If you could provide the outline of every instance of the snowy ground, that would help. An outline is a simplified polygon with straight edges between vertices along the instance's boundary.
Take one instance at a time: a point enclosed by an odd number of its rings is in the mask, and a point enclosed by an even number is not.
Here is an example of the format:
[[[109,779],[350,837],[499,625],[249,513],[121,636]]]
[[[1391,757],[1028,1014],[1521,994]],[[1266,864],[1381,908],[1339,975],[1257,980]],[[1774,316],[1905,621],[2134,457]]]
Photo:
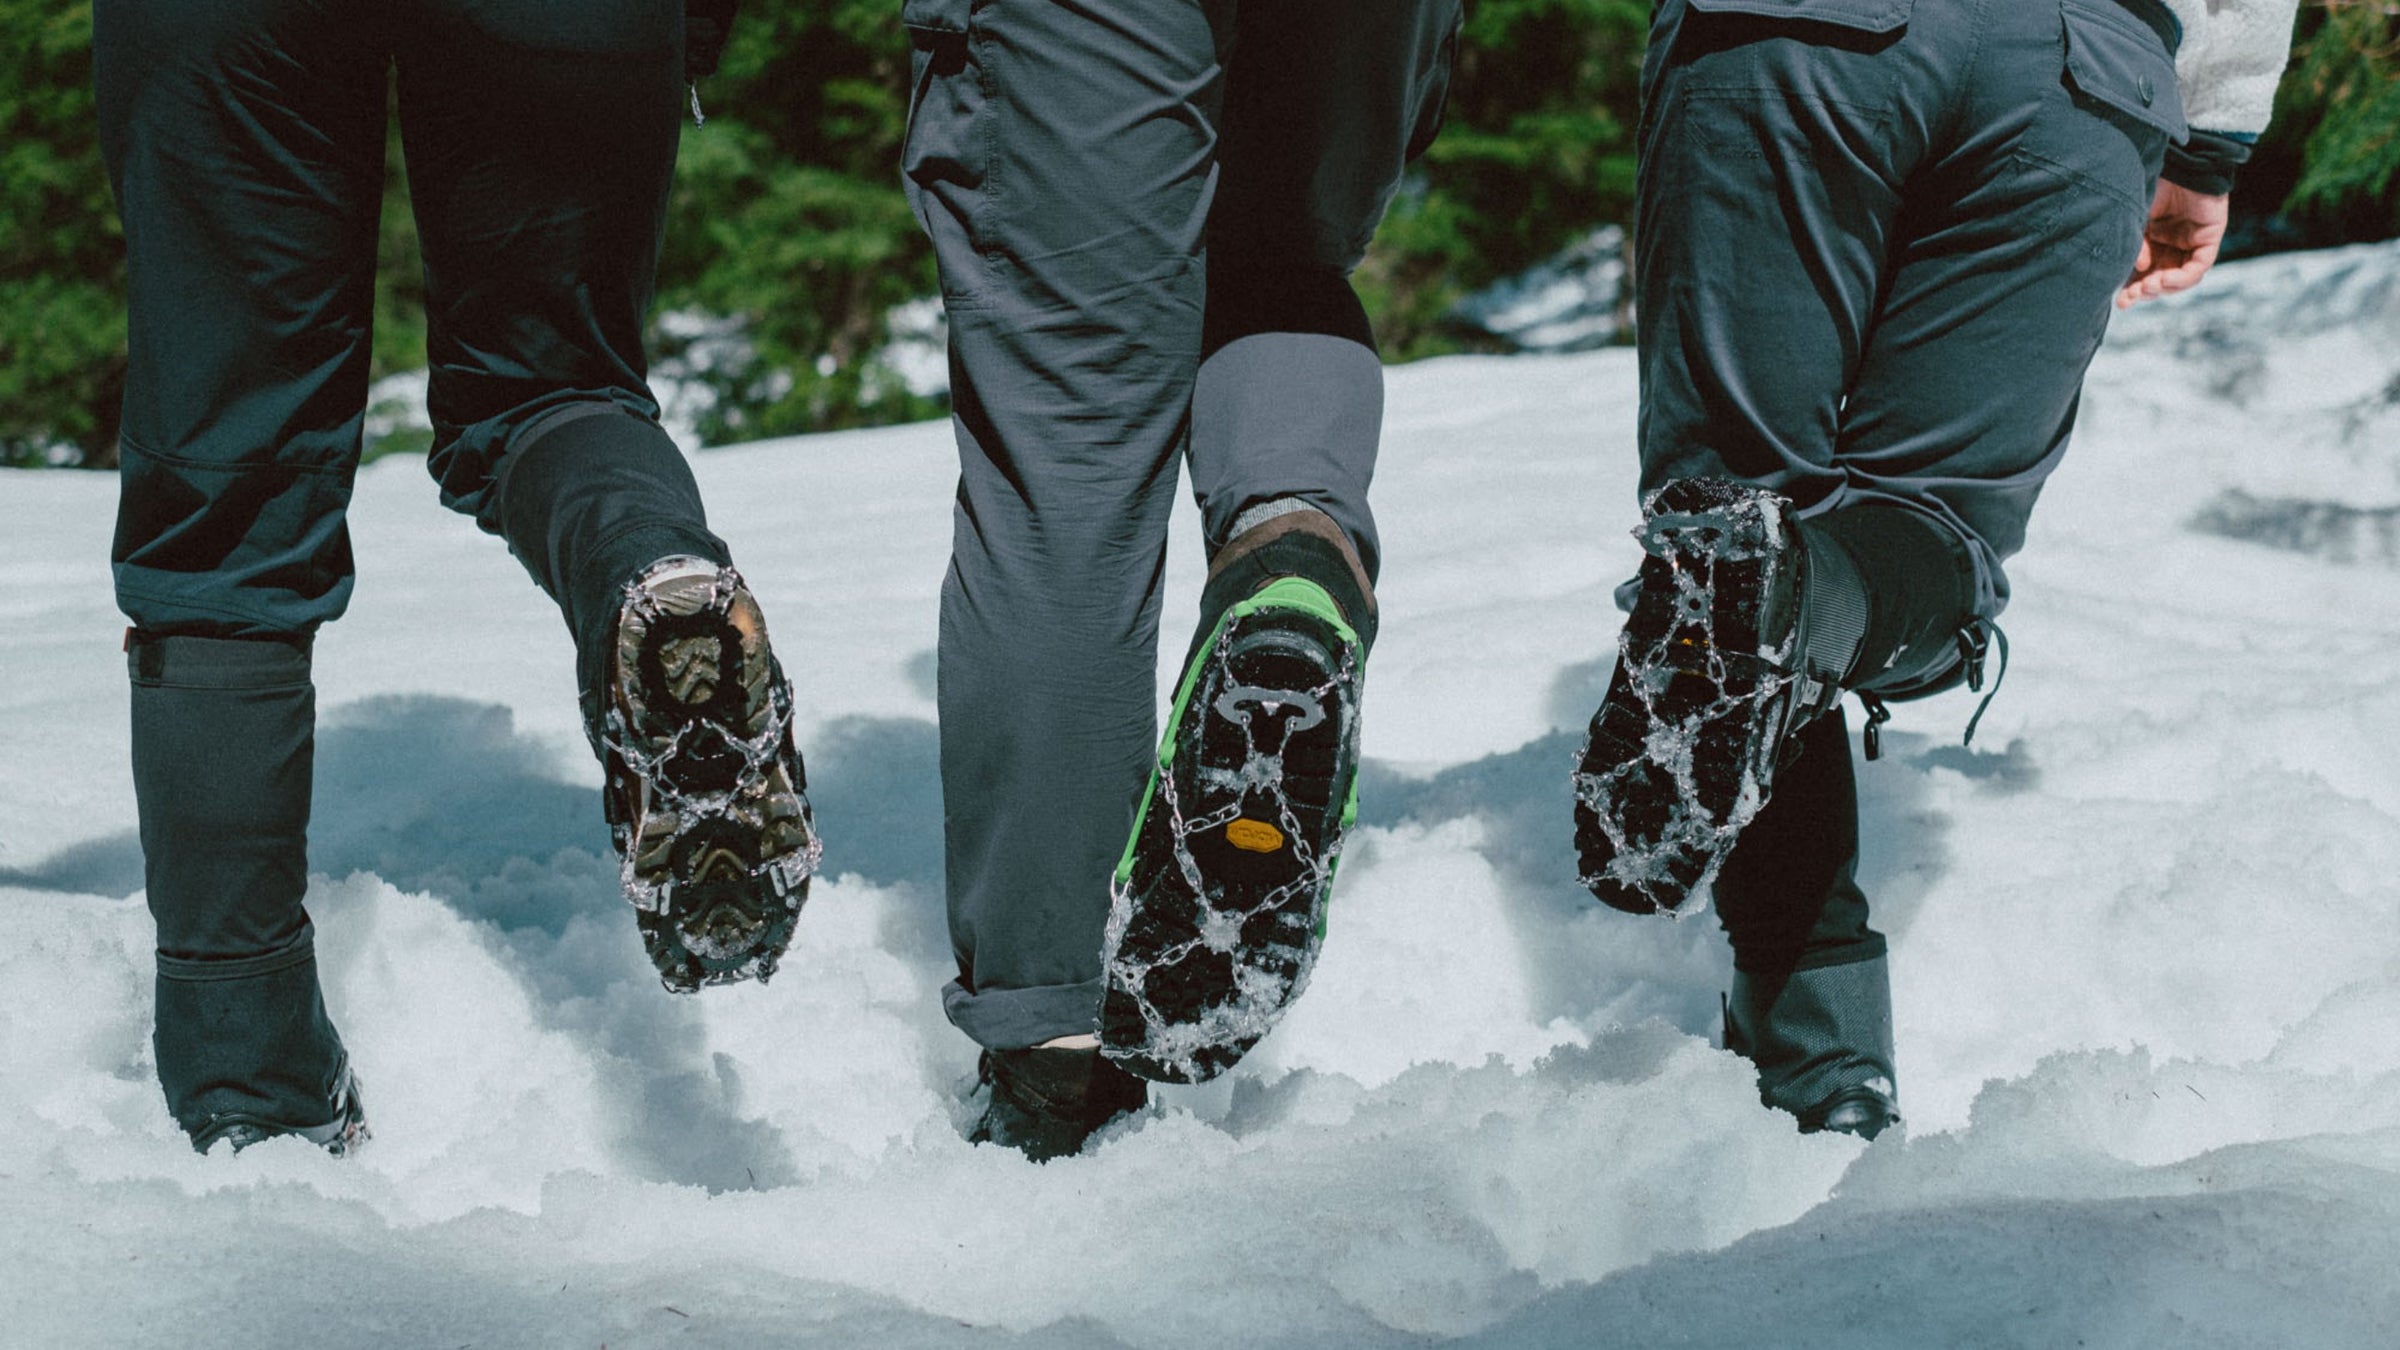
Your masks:
[[[2126,317],[2095,369],[2082,432],[2015,569],[2014,664],[1972,751],[1958,745],[1966,694],[1899,709],[1884,761],[1865,768],[1869,891],[1894,945],[1907,1139],[1804,1138],[1756,1105],[1745,1066],[1711,1047],[1723,942],[1711,922],[1635,921],[1580,899],[1568,862],[1567,761],[1606,675],[1613,585],[1633,567],[1629,354],[1446,360],[1396,371],[1379,503],[1390,558],[1367,730],[1372,779],[1314,988],[1230,1082],[1179,1091],[1087,1156],[1040,1168],[961,1139],[970,1047],[945,1026],[931,647],[953,477],[946,429],[925,426],[706,452],[695,463],[796,675],[829,868],[775,984],[674,999],[649,977],[612,884],[595,783],[572,719],[566,635],[501,547],[440,510],[417,462],[378,462],[358,485],[356,604],[319,642],[322,733],[313,895],[332,1004],[367,1082],[378,1137],[351,1163],[281,1140],[233,1157],[195,1157],[163,1113],[147,1050],[150,968],[106,559],[114,484],[60,472],[0,475],[0,1343],[8,1346],[1321,1345],[2389,1346],[2400,1318],[2400,246],[2227,267],[2197,298]],[[1187,514],[1169,580],[1188,615],[1199,566]]]

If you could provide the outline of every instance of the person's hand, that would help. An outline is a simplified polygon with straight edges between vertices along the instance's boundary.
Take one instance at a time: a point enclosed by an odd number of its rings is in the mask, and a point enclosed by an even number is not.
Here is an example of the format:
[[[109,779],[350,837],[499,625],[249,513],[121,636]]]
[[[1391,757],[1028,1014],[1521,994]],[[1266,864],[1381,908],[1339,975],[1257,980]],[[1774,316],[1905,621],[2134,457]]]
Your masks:
[[[2229,197],[2208,195],[2161,180],[2158,185],[2133,274],[2115,299],[2120,310],[2138,302],[2186,290],[2198,283],[2217,259],[2229,216]]]

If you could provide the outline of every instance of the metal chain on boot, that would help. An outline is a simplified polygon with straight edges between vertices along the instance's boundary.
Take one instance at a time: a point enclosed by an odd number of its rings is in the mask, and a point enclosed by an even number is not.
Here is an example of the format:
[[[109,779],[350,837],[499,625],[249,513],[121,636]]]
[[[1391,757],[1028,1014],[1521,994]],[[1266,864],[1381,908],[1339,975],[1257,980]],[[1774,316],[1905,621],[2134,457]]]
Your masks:
[[[1802,673],[1802,627],[1786,617],[1795,602],[1800,558],[1787,503],[1770,493],[1723,483],[1692,481],[1662,489],[1640,534],[1647,552],[1635,614],[1620,636],[1617,671],[1573,777],[1585,886],[1618,908],[1674,913],[1692,912],[1689,899],[1709,887],[1742,831],[1764,807],[1783,741],[1800,724],[1838,699],[1838,685]]]
[[[644,942],[668,987],[679,991],[773,974],[822,855],[792,734],[794,708],[789,686],[770,650],[738,652],[736,672],[715,668],[708,711],[696,712],[675,726],[643,732],[637,722],[656,709],[630,706],[645,693],[652,702],[670,697],[664,689],[648,689],[640,663],[661,628],[712,618],[744,642],[730,615],[737,603],[754,605],[738,572],[725,566],[698,588],[661,593],[644,577],[627,584],[619,619],[620,644],[599,739],[609,770],[609,813],[625,894],[641,917]],[[738,858],[746,876],[727,878],[722,860],[705,876],[710,851]],[[736,719],[756,726],[744,735]]]
[[[1149,811],[1160,814],[1174,873],[1198,911],[1190,936],[1131,956],[1126,939],[1143,899],[1126,880],[1114,885],[1105,942],[1107,986],[1129,998],[1143,1025],[1139,1057],[1163,1064],[1185,1082],[1211,1078],[1262,1037],[1305,988],[1315,963],[1322,913],[1343,842],[1338,824],[1319,845],[1324,821],[1310,822],[1311,809],[1294,805],[1287,785],[1285,755],[1291,737],[1338,718],[1339,762],[1354,763],[1360,718],[1361,652],[1345,644],[1338,671],[1308,689],[1255,689],[1242,684],[1231,671],[1235,642],[1220,641],[1194,691],[1216,691],[1212,708],[1192,710],[1181,727],[1175,755],[1198,757],[1208,712],[1241,730],[1243,754],[1236,767],[1197,766],[1197,786],[1224,802],[1211,811],[1185,801],[1174,773],[1159,772]],[[1297,866],[1288,879],[1263,891],[1238,890],[1213,880],[1193,851],[1193,841],[1204,833],[1254,830],[1257,846],[1292,849]],[[1234,962],[1232,994],[1192,1014],[1163,1009],[1150,983],[1203,951]],[[1348,785],[1336,780],[1328,812],[1344,810]],[[1279,940],[1259,945],[1253,926],[1263,920]],[[1272,803],[1274,820],[1260,819],[1261,800]]]

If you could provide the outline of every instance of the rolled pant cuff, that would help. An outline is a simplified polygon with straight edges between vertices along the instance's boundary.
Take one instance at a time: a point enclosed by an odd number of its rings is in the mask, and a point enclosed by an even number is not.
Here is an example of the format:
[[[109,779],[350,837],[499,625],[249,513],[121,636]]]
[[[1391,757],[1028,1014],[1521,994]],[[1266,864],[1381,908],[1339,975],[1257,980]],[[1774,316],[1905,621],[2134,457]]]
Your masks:
[[[943,991],[944,1011],[951,1023],[980,1045],[994,1050],[1030,1047],[1060,1037],[1096,1032],[1104,982],[1097,977],[1086,982],[1018,989],[1000,989],[972,992],[955,979]]]
[[[1243,513],[1286,497],[1323,512],[1347,535],[1371,584],[1380,569],[1380,542],[1367,499],[1377,459],[1384,408],[1383,369],[1372,345],[1316,333],[1269,332],[1250,335],[1213,354],[1199,369],[1192,395],[1192,441],[1188,464],[1194,491],[1201,501],[1207,547],[1212,556],[1234,539]]]

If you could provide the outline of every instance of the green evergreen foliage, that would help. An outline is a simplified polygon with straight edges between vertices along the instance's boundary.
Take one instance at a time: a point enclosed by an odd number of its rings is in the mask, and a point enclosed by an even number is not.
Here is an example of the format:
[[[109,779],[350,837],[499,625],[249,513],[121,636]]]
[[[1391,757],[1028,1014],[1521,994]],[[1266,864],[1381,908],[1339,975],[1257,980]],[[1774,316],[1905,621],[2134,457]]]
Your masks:
[[[2279,93],[2278,117],[2290,117],[2296,131],[2305,129],[2302,170],[2285,209],[2344,233],[2381,237],[2400,229],[2400,9],[2381,0],[2327,0],[2303,15],[2295,64]]]
[[[686,126],[661,271],[661,310],[730,320],[732,342],[680,339],[676,323],[665,324],[656,349],[693,371],[718,397],[701,430],[712,441],[881,423],[934,415],[941,405],[911,394],[878,359],[890,309],[936,290],[931,251],[900,192],[898,166],[907,113],[909,47],[896,0],[746,0],[719,71],[698,90],[708,116],[704,127]]]
[[[427,362],[425,297],[417,231],[408,193],[397,110],[397,80],[388,82],[383,200],[380,205],[374,324],[371,337],[370,379],[424,368]],[[420,454],[430,449],[432,435],[421,423],[422,409],[393,403],[370,408],[371,415],[394,428],[379,435],[370,433],[362,450],[364,462],[389,454]]]
[[[0,464],[81,463],[113,465],[125,360],[123,249],[94,130],[89,4],[59,4],[54,0],[0,0],[0,124]]]
[[[2387,0],[2305,0],[2298,13],[2292,62],[2278,89],[2273,120],[2242,171],[2235,191],[2228,258],[2284,249],[2325,247],[2400,235],[2400,10]]]
[[[1549,257],[1601,223],[1630,223],[1633,202],[1640,67],[1651,12],[1647,0],[1472,0],[1462,37],[1443,132],[1396,200],[1358,281],[1388,358],[1404,359],[1457,349],[1459,337],[1443,329],[1443,317],[1462,296]]]
[[[411,209],[398,120],[396,80],[391,83],[387,101],[384,197],[380,209],[378,236],[378,266],[372,351],[371,379],[426,366],[426,319],[423,277],[415,219]]]

